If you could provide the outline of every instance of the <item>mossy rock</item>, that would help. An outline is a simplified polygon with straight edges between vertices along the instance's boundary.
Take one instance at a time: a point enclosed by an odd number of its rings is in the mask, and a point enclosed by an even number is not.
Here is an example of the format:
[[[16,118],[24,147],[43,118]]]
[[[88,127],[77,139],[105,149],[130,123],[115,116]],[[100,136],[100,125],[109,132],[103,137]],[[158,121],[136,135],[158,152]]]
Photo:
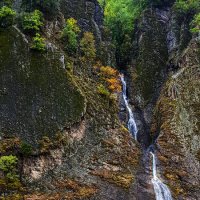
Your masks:
[[[0,111],[0,132],[2,132],[6,135],[16,136],[33,145],[33,146],[37,146],[40,139],[44,136],[53,137],[57,131],[70,126],[80,120],[85,111],[85,99],[78,87],[74,84],[72,76],[69,76],[63,68],[60,62],[60,53],[42,53],[29,51],[29,45],[24,41],[22,36],[13,28],[5,30],[0,30]]]

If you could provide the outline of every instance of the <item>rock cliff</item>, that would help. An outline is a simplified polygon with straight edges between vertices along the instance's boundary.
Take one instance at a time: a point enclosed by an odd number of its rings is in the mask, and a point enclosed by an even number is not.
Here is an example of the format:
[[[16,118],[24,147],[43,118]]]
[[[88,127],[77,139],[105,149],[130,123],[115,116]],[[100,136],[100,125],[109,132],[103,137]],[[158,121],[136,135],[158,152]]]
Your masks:
[[[144,10],[136,22],[133,37],[130,62],[125,66],[116,66],[115,48],[112,43],[110,34],[103,24],[104,18],[103,11],[96,0],[60,0],[55,14],[51,16],[45,10],[42,31],[47,51],[39,52],[31,50],[31,36],[23,32],[20,24],[7,28],[0,28],[0,157],[8,155],[14,155],[19,159],[16,170],[17,180],[9,183],[1,169],[0,174],[0,199],[53,200],[67,199],[72,200],[78,199],[103,200],[155,200],[155,195],[151,181],[152,175],[152,159],[149,152],[154,151],[157,156],[158,177],[168,185],[174,199],[181,200],[198,200],[199,196],[200,168],[199,132],[200,96],[200,41],[199,36],[190,32],[191,15],[183,16],[178,14],[172,7],[174,1],[164,1],[162,5],[149,7]],[[96,50],[96,63],[82,62],[80,46],[74,55],[69,55],[61,41],[62,30],[65,25],[65,20],[72,17],[76,20],[80,28],[79,43],[85,32],[93,32]],[[101,65],[112,65],[119,69],[108,73],[116,73],[119,79],[119,70],[123,71],[127,85],[127,94],[138,129],[138,141],[134,140],[126,127],[128,116],[121,92],[110,93],[100,84],[109,78],[101,76]],[[13,6],[20,20],[20,13],[29,8],[20,0],[15,0]],[[37,2],[31,0],[31,5]]]

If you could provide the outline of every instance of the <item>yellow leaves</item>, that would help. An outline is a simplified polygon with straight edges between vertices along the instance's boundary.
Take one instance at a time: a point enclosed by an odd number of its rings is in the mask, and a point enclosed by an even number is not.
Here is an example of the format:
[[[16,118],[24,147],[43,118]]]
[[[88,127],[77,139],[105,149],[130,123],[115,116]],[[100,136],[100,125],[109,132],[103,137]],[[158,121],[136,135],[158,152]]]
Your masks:
[[[109,66],[105,66],[107,67],[102,66],[100,69],[101,74],[102,74],[107,77],[116,76],[118,75],[118,71]]]
[[[77,24],[77,20],[73,18],[70,18],[66,20],[66,25],[71,28],[71,31],[72,29],[75,33],[79,33],[80,31],[80,29],[78,25]]]
[[[108,85],[109,90],[111,90],[113,92],[121,92],[122,87],[121,89],[121,83],[119,79],[117,78],[109,78],[111,79],[106,79],[107,82],[109,86]]]

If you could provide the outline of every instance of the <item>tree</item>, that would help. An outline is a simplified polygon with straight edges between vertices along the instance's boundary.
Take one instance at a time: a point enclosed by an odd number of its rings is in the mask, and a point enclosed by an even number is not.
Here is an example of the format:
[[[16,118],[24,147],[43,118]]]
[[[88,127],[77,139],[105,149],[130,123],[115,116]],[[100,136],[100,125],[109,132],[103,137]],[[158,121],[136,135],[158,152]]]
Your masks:
[[[128,39],[132,39],[132,35],[134,28],[134,23],[139,17],[141,13],[147,4],[147,0],[125,0],[127,1],[121,0],[99,0],[101,5],[106,7],[104,9],[105,20],[105,24],[111,31],[113,40],[116,47],[117,53],[116,57],[117,57],[119,61],[127,62],[128,61],[127,54],[124,54],[124,52],[129,52],[131,48],[131,46],[126,44],[131,44],[131,41]],[[124,63],[117,63],[120,64],[126,64]]]

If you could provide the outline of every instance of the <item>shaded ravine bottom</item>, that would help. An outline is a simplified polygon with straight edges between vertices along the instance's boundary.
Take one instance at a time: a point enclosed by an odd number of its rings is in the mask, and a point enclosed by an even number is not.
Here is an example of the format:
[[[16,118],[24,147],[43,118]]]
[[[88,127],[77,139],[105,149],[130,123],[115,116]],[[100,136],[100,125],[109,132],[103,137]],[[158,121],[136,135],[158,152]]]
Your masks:
[[[152,182],[155,194],[156,200],[172,200],[172,196],[170,191],[168,187],[159,179],[157,175],[156,156],[154,152],[154,147],[153,149],[151,144],[150,148],[147,149],[148,156],[151,156],[153,165],[152,168],[153,173],[153,177],[151,181]],[[127,87],[125,79],[123,74],[120,75],[123,90],[122,91],[123,98],[126,108],[126,109],[128,112],[128,129],[136,141],[137,141],[138,131],[137,125],[134,118],[134,115],[128,102],[127,91]]]

